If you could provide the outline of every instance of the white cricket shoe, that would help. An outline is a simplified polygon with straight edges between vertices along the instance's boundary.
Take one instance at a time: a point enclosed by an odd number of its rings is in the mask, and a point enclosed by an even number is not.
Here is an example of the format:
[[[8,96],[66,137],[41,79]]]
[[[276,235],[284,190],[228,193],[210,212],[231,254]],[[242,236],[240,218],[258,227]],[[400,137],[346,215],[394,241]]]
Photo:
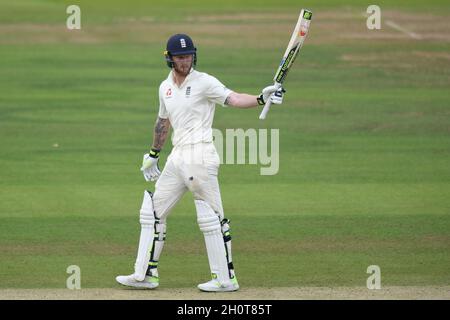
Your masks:
[[[137,281],[134,276],[134,274],[130,274],[132,275],[122,276],[117,276],[116,279],[117,282],[125,286],[143,289],[153,289],[159,286],[159,279],[158,277],[150,276],[145,276],[145,279],[142,281]]]
[[[205,283],[199,284],[198,287],[201,291],[212,292],[229,292],[236,291],[239,289],[239,285],[236,276],[229,281],[230,282],[224,283],[220,283],[217,279],[213,279]]]

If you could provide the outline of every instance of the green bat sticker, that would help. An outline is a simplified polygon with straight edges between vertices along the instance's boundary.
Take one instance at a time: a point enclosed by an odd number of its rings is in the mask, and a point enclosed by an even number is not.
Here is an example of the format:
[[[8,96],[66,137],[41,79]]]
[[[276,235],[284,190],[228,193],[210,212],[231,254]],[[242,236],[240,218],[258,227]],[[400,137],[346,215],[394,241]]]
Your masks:
[[[312,14],[313,13],[309,11],[305,11],[303,17],[304,18],[308,20],[311,20]]]

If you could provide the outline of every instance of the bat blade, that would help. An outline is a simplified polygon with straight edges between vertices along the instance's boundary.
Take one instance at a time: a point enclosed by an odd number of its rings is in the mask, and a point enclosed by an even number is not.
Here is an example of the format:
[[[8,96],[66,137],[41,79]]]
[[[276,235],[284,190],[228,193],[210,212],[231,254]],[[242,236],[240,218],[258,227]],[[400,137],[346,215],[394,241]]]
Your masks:
[[[273,79],[275,85],[281,86],[281,84],[285,81],[286,77],[302,46],[305,40],[308,33],[311,20],[312,16],[312,12],[306,9],[302,9],[288,45],[278,68]],[[269,99],[266,103],[260,115],[259,119],[265,119],[268,112],[271,104]]]

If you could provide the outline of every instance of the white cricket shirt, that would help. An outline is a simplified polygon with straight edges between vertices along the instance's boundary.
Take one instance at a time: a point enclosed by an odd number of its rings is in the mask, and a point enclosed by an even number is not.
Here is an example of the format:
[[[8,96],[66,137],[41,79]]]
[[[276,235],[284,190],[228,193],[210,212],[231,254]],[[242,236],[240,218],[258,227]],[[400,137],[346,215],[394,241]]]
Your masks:
[[[213,142],[212,127],[216,103],[225,106],[226,99],[232,91],[224,86],[221,82],[214,77],[206,73],[196,71],[192,69],[179,88],[173,80],[173,71],[170,72],[168,78],[162,82],[159,88],[159,99],[160,103],[158,116],[165,119],[168,118],[174,131],[172,137],[172,143],[174,147],[202,142]]]

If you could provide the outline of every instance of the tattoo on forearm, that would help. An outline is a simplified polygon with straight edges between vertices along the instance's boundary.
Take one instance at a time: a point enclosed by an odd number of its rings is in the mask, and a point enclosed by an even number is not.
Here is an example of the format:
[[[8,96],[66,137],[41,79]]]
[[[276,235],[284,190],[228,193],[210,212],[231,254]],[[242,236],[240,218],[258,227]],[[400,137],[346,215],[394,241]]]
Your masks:
[[[167,138],[168,133],[170,128],[170,123],[169,119],[165,119],[161,118],[158,117],[158,118],[155,125],[154,131],[153,144],[153,148],[159,149],[163,149],[162,148]]]

